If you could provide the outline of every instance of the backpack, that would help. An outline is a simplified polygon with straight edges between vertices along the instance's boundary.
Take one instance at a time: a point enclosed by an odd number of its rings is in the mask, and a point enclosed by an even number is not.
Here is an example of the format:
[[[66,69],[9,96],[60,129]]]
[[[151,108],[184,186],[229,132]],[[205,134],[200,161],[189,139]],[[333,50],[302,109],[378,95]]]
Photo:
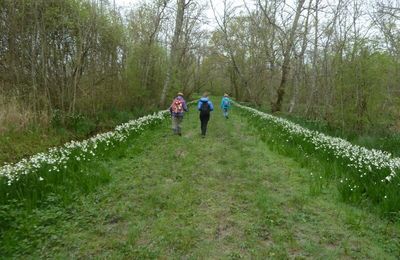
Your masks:
[[[203,115],[209,115],[210,113],[210,107],[208,101],[201,101],[202,103],[200,107],[200,114]]]
[[[175,98],[171,106],[171,108],[172,112],[176,114],[183,113],[183,101],[181,99]]]
[[[229,106],[229,100],[228,99],[224,99],[223,102],[223,108],[228,108]]]

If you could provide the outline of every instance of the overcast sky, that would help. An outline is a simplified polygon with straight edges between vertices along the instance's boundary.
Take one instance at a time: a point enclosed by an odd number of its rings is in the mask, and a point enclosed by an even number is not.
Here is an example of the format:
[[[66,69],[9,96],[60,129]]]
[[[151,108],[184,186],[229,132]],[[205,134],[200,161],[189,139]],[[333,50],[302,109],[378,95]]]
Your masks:
[[[147,0],[115,0],[115,4],[120,7],[124,8],[128,8],[133,6],[141,2],[145,2]],[[209,25],[205,27],[209,27],[211,28],[215,26],[216,25],[215,21],[214,14],[211,8],[212,7],[209,7],[209,8],[206,13],[206,15],[209,21]],[[217,13],[222,13],[223,11],[223,1],[219,0],[212,0],[214,6],[217,11]],[[243,0],[229,0],[234,3],[235,3],[234,6],[243,6]],[[202,0],[205,2],[210,6],[211,5],[209,3],[210,0]],[[114,0],[109,0],[112,5]]]
[[[127,10],[131,7],[136,5],[141,2],[146,2],[146,0],[115,0],[115,4],[119,7],[120,7]],[[207,24],[204,24],[204,28],[208,30],[212,30],[215,26],[214,17],[212,10],[211,11],[211,7],[206,13],[208,20]],[[221,3],[223,1],[217,0],[213,0],[213,2],[219,2]],[[114,0],[109,0],[112,5]],[[234,0],[237,1],[243,1],[241,0]],[[205,1],[210,1],[208,0],[202,0]]]
[[[361,28],[361,31],[368,30],[366,25],[369,23],[369,18],[365,16],[366,15],[365,11],[369,12],[372,11],[372,3],[376,2],[376,0],[364,0],[364,4],[362,8],[364,12],[364,17],[359,18],[358,23]],[[210,6],[210,0],[200,0],[204,3],[208,3],[209,7],[205,14],[208,19],[208,23],[203,25],[205,29],[211,30],[217,26],[215,20],[214,14]],[[151,0],[108,0],[112,5],[114,1],[117,6],[122,8],[128,10],[128,8],[136,5],[141,2],[150,2]],[[212,0],[214,6],[218,15],[223,13],[223,0]],[[244,5],[243,0],[228,0],[228,2],[233,2],[233,5],[240,8],[236,9],[236,11],[242,10],[246,12]],[[296,0],[286,0],[286,6],[289,10],[294,11],[296,4]],[[323,5],[328,6],[337,4],[337,0],[323,0],[321,6]],[[251,8],[255,1],[247,0],[246,2],[248,7]],[[322,17],[319,18],[323,21],[325,15],[321,11]],[[330,19],[330,16],[326,16],[325,19]],[[352,5],[349,2],[348,5],[351,8]]]
[[[137,0],[115,0],[115,2],[118,6],[123,7],[128,7],[134,3],[140,2]],[[111,1],[110,1],[111,3],[113,2]]]

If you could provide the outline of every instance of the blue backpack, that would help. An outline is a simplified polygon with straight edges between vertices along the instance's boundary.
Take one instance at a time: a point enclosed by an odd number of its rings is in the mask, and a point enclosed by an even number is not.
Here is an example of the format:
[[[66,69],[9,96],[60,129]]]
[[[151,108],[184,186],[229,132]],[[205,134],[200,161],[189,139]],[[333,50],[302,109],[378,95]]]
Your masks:
[[[223,108],[228,108],[229,106],[229,99],[225,98],[223,100]]]

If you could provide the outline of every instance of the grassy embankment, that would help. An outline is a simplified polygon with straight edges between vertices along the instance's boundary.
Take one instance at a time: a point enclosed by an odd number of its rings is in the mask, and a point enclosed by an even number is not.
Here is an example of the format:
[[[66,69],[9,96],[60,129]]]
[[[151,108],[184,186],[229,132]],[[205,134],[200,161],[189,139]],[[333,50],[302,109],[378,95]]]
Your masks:
[[[109,173],[112,181],[87,196],[82,196],[67,207],[59,207],[56,201],[27,215],[16,215],[15,228],[7,234],[14,239],[7,244],[2,243],[1,251],[10,256],[22,256],[68,258],[72,257],[144,258],[168,257],[175,258],[187,257],[192,258],[292,258],[296,257],[329,259],[348,258],[397,259],[400,255],[400,223],[392,223],[375,215],[367,210],[341,202],[335,185],[326,185],[323,190],[315,192],[309,169],[303,168],[295,161],[272,152],[247,123],[247,119],[234,112],[229,120],[224,120],[218,111],[213,114],[209,127],[209,133],[205,139],[200,138],[197,112],[191,111],[185,119],[182,137],[172,136],[169,130],[169,122],[164,123],[161,128],[146,132],[130,144],[124,157],[110,159],[102,163]]]
[[[21,129],[11,125],[7,126],[3,126],[4,130],[0,135],[0,166],[6,163],[16,162],[23,158],[37,153],[46,151],[50,147],[59,146],[71,140],[82,140],[97,133],[107,131],[112,129],[117,125],[128,121],[133,118],[148,114],[151,110],[139,110],[137,111],[112,111],[99,113],[96,117],[91,118],[87,117],[79,116],[67,118],[62,123],[60,118],[55,115],[48,126],[38,125],[29,125],[25,126]]]

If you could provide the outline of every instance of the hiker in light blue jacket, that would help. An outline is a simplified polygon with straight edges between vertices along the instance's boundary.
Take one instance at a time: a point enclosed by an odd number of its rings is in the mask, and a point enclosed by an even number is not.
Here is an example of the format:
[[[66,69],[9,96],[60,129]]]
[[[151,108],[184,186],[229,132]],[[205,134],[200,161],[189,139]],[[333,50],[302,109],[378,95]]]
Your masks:
[[[230,109],[231,105],[231,100],[229,99],[229,95],[225,93],[224,96],[221,101],[221,106],[220,104],[222,111],[223,109],[223,114],[226,119],[230,118],[228,116],[228,110]]]

